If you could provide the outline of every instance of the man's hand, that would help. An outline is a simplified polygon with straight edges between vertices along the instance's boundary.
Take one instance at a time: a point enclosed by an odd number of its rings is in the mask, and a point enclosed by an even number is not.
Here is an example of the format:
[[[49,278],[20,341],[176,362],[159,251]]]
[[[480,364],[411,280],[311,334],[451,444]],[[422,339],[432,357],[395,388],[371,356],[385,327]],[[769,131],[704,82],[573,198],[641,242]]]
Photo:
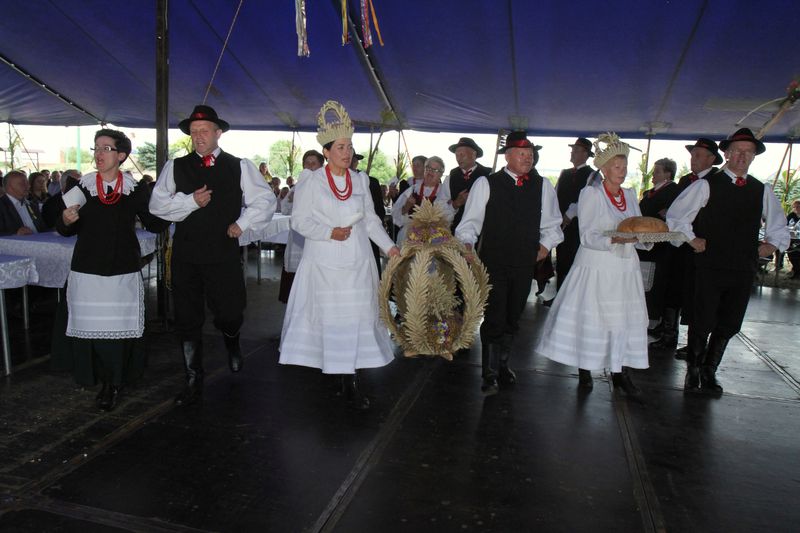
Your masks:
[[[706,239],[696,237],[687,243],[694,249],[694,253],[703,253],[706,249]]]
[[[25,226],[22,226],[17,230],[16,235],[29,235],[33,234],[33,231],[29,228]]]
[[[78,220],[79,216],[78,211],[80,207],[78,204],[66,208],[62,213],[62,219],[65,225],[69,226]],[[29,234],[32,232],[27,228],[20,228],[22,229],[27,229],[29,233],[21,233],[24,234]]]
[[[208,189],[205,184],[203,187],[194,191],[193,196],[195,203],[201,208],[206,206],[210,202],[211,196],[212,191]]]
[[[388,252],[388,257],[393,258],[391,257],[396,257],[400,255],[400,251],[398,247],[397,246],[393,246]]]
[[[764,258],[770,257],[777,249],[777,247],[767,242],[764,242],[759,245],[758,249],[758,253],[759,257]]]
[[[537,263],[543,260],[548,256],[549,250],[541,244],[540,244],[536,259]]]
[[[561,226],[562,230],[565,228],[571,223],[572,219],[565,214],[563,214],[562,217],[562,222]]]
[[[228,227],[227,231],[227,235],[228,237],[238,239],[242,234],[243,233],[241,229],[238,225],[237,223],[233,223]]]
[[[468,198],[469,192],[468,190],[463,190],[458,194],[456,198],[451,201],[452,206],[456,208],[462,207],[466,202]]]
[[[331,235],[331,239],[338,241],[343,241],[348,239],[351,233],[351,227],[335,227],[332,231]]]

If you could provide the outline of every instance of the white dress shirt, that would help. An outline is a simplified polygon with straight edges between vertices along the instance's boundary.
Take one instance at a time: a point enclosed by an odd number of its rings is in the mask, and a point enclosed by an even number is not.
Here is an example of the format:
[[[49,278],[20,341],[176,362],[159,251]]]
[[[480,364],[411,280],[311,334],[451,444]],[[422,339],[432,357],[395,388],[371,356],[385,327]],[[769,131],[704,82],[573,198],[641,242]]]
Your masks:
[[[27,199],[19,200],[9,194],[8,197],[14,206],[20,217],[24,226],[28,228],[34,233],[39,233],[29,211],[29,205]]]
[[[277,198],[256,167],[252,162],[246,159],[240,159],[241,172],[240,185],[243,192],[243,202],[244,208],[236,222],[239,228],[243,231],[250,229],[257,231],[264,228],[271,219],[276,209],[277,203]],[[152,193],[149,206],[151,213],[164,219],[176,222],[183,221],[192,213],[201,207],[195,201],[192,193],[177,192],[174,177],[174,161],[170,160],[166,163],[159,176]],[[212,152],[215,157],[219,156],[221,150],[219,147]],[[213,191],[210,199],[213,203]]]
[[[710,187],[707,180],[699,179],[694,182],[681,193],[671,205],[666,214],[666,221],[670,231],[678,231],[684,233],[690,241],[696,237],[692,225],[700,209],[706,206],[710,195]],[[765,184],[763,192],[762,207],[762,220],[766,220],[765,231],[765,241],[783,251],[790,245],[789,233],[786,227],[785,216],[782,208],[771,187]],[[737,176],[727,168],[722,171],[734,182]],[[683,242],[671,242],[676,246],[680,246]]]
[[[463,243],[473,246],[481,232],[485,216],[485,209],[490,196],[490,188],[487,177],[479,177],[472,187],[465,208],[464,214],[455,232],[455,236]],[[555,190],[549,180],[544,178],[542,182],[540,232],[539,243],[549,250],[563,241],[563,233],[561,229],[562,217],[559,209]],[[505,172],[510,180],[516,181],[517,175],[504,167]]]

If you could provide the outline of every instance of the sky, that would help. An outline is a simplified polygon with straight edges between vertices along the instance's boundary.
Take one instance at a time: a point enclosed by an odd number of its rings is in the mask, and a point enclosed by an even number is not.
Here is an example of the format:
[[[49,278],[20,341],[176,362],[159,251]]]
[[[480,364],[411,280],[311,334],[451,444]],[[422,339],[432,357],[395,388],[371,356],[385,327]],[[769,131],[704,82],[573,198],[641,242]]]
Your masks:
[[[85,150],[92,146],[95,126],[70,127],[56,126],[21,126],[13,126],[20,134],[28,151],[39,150],[39,160],[42,168],[60,168],[64,165],[59,163],[59,154],[64,148],[76,146],[80,133],[80,146]],[[437,133],[405,131],[403,135],[410,155],[437,155],[445,161],[447,172],[455,165],[455,159],[447,147],[456,143],[461,136],[470,136],[483,148],[484,156],[478,161],[492,168],[496,143],[496,135],[457,133]],[[291,140],[292,132],[274,132],[238,131],[232,129],[221,137],[220,146],[233,155],[249,158],[257,154],[268,155],[270,145],[279,140]],[[534,143],[543,146],[537,168],[543,176],[557,176],[561,169],[570,167],[570,149],[568,145],[574,142],[576,138],[548,137],[531,137]],[[756,157],[750,169],[750,174],[765,181],[773,178],[787,149],[785,144],[767,143],[767,152]],[[678,170],[689,165],[689,154],[684,145],[694,143],[694,139],[685,141],[656,140],[651,141],[649,165],[660,158],[669,157],[676,161]],[[155,130],[143,129],[117,128],[125,132],[132,140],[134,149],[145,142],[156,142]],[[396,155],[398,143],[398,132],[391,131],[384,134],[380,142],[380,148],[392,161]],[[298,132],[295,138],[302,150],[319,149],[313,132]],[[356,151],[366,153],[370,146],[370,134],[356,133],[353,140]],[[638,152],[631,151],[628,181],[638,180]],[[8,145],[8,125],[3,122],[0,126],[0,148]],[[647,140],[624,140],[645,152],[647,145]],[[173,143],[184,135],[176,129],[169,131],[169,142]],[[800,152],[792,159],[792,166],[796,169],[800,163]],[[501,154],[498,158],[497,169],[505,162]]]

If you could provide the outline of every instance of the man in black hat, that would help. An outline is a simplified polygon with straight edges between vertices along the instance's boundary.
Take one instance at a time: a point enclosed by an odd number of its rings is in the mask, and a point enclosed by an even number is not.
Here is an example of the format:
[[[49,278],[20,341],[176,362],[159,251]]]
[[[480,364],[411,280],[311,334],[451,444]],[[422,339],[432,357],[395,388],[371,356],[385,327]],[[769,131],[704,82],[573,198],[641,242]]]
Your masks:
[[[533,172],[534,146],[523,131],[511,133],[498,153],[505,154],[506,166],[498,172],[476,180],[470,191],[463,217],[454,234],[471,250],[480,236],[480,243],[477,252],[487,269],[492,287],[480,331],[482,344],[482,392],[486,395],[497,394],[500,384],[515,384],[516,376],[509,366],[512,342],[529,294],[537,262],[545,258],[551,249],[562,240],[561,221],[555,190],[548,180]]]
[[[691,317],[693,304],[694,276],[694,249],[687,243],[683,243],[675,252],[666,287],[661,335],[658,341],[652,344],[654,348],[671,350],[677,347],[679,323],[691,327]],[[715,142],[707,138],[698,138],[695,144],[685,146],[690,155],[690,173],[681,177],[677,183],[678,193],[682,192],[698,179],[704,179],[719,170],[714,166],[722,163],[723,159]],[[676,351],[676,358],[685,359],[688,347],[684,347]]]
[[[175,305],[175,329],[181,343],[187,379],[186,387],[174,400],[179,405],[192,404],[201,397],[203,388],[202,331],[206,303],[214,316],[214,324],[223,334],[231,371],[236,373],[243,367],[239,339],[246,299],[245,284],[241,267],[238,239],[244,230],[262,228],[271,218],[276,208],[276,198],[254,164],[250,160],[237,158],[221,150],[218,145],[219,136],[229,129],[229,124],[219,118],[213,107],[198,104],[188,119],[179,122],[179,129],[192,137],[194,152],[166,163],[151,196],[150,211],[162,218],[176,222],[171,263],[173,294]]]
[[[692,324],[688,341],[687,368],[684,390],[721,394],[723,389],[716,379],[716,372],[730,338],[740,330],[750,295],[759,257],[770,257],[776,249],[785,250],[790,241],[782,208],[771,188],[747,173],[755,155],[765,152],[765,146],[745,127],[719,143],[727,162],[724,169],[692,184],[676,199],[667,213],[667,222],[671,231],[681,231],[689,237],[689,243],[695,252],[695,282]],[[766,221],[764,241],[758,242],[762,219]]]
[[[451,231],[455,231],[464,213],[464,207],[467,201],[470,189],[479,177],[491,175],[491,169],[476,162],[477,159],[483,156],[483,151],[470,137],[461,137],[457,143],[450,146],[448,150],[455,154],[457,165],[445,180],[437,197],[436,203],[441,206],[451,221]]]
[[[570,161],[574,167],[562,170],[556,185],[556,189],[560,211],[562,215],[562,227],[564,235],[564,241],[557,246],[556,273],[556,287],[560,287],[567,275],[576,255],[580,242],[577,214],[577,205],[580,193],[593,169],[587,163],[588,159],[594,156],[592,149],[592,143],[587,138],[579,137],[574,144],[569,145],[571,149]]]

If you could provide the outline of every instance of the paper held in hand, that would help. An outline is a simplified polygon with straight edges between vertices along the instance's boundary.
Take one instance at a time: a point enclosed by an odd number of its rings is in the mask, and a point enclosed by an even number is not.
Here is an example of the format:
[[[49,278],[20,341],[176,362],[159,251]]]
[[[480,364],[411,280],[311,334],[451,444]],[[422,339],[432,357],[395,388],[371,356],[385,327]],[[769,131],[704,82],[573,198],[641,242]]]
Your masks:
[[[76,186],[66,193],[63,196],[64,205],[68,208],[77,205],[81,208],[86,202],[86,198],[84,194],[80,189],[80,187]]]

